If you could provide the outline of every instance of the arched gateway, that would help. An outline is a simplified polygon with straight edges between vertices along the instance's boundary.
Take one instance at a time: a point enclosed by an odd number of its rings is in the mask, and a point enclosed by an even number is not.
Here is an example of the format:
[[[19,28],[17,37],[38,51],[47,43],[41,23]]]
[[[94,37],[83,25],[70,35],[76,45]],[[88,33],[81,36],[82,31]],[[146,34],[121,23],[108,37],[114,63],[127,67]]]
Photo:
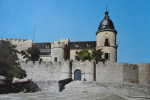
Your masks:
[[[74,80],[78,80],[81,81],[81,70],[77,69],[76,71],[75,69],[74,76]]]

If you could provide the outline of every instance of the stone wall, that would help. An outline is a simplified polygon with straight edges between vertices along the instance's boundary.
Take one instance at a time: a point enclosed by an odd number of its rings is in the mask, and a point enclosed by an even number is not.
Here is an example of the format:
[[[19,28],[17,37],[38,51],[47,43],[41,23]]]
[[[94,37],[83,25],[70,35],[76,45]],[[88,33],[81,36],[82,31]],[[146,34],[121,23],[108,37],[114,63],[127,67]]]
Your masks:
[[[97,64],[96,65],[96,81],[100,82],[113,83],[122,83],[123,81],[123,64],[121,63],[122,64],[110,63],[102,64],[104,63],[99,63]]]
[[[34,63],[30,61],[26,63],[24,62],[20,62],[21,67],[25,70],[26,70],[28,76],[27,77],[28,79],[32,79],[34,81],[43,81],[52,80],[56,81],[65,79],[70,78],[72,78],[74,81],[74,75],[76,70],[80,70],[81,72],[81,81],[95,81],[105,83],[123,83],[150,84],[150,64],[138,64],[132,65],[134,64],[120,63],[114,63],[108,62],[104,64],[102,63],[95,64],[95,62],[91,61],[83,61],[85,62],[79,61],[75,61],[69,62],[71,61],[53,62],[40,62],[42,63],[36,62]]]
[[[81,71],[82,75],[81,76],[81,80],[84,81],[94,81],[94,73],[95,75],[94,70],[94,62],[90,61],[92,62],[86,61],[85,62],[79,61],[75,61],[73,62],[72,63],[72,79],[74,79],[74,73],[77,69]]]
[[[139,75],[139,84],[150,84],[150,64],[145,64],[147,63],[143,64],[145,63],[141,64],[137,64],[137,65],[139,69],[138,73]]]
[[[39,62],[37,62],[33,63],[32,61],[28,61],[28,63],[22,62],[20,64],[23,69],[27,72],[27,77],[28,79],[32,79],[34,81],[40,81],[55,80],[59,80],[63,79],[70,78],[70,74],[69,72],[70,70],[69,67],[70,69],[69,65],[69,61],[57,62],[41,62],[39,65]]]
[[[138,69],[137,65],[130,64],[124,63],[123,66],[123,82],[135,83],[139,83],[138,76]]]

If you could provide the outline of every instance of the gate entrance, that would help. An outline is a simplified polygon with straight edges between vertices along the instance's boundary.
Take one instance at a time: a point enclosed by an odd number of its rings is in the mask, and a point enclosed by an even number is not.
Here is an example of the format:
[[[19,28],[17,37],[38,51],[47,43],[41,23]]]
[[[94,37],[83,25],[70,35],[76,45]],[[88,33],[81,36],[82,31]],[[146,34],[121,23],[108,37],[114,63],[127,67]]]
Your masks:
[[[81,81],[81,72],[78,68],[76,71],[75,69],[74,76],[74,80],[78,80]]]

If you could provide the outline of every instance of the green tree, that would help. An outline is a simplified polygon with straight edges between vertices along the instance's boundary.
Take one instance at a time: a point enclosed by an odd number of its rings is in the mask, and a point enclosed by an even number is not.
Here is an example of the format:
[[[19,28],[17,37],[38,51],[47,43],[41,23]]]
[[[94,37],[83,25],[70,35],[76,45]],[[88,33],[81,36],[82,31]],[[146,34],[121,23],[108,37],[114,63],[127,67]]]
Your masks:
[[[96,62],[105,61],[102,57],[103,53],[101,50],[101,49],[96,50],[96,49],[92,51],[91,55],[91,59],[95,60]]]
[[[5,62],[11,66],[15,66],[19,65],[16,61],[20,59],[18,57],[17,54],[18,53],[20,52],[16,50],[16,45],[12,45],[9,41],[0,40],[0,61]]]
[[[20,52],[24,59],[27,58],[27,59],[31,59],[30,55],[27,53],[27,50],[21,50],[21,52]]]
[[[33,46],[30,48],[28,48],[27,53],[31,54],[30,55],[29,59],[30,57],[30,60],[34,61],[39,60],[40,55],[39,57],[40,54],[40,50],[37,48]]]
[[[18,53],[20,52],[16,50],[16,46],[11,44],[11,42],[2,40],[0,40],[0,75],[3,75],[7,77],[14,77],[21,78],[26,77],[26,72],[22,69],[21,68],[19,65],[19,63],[17,62],[19,59],[17,55],[17,53]]]
[[[83,49],[75,56],[76,60],[80,61],[79,60],[85,61],[86,60],[91,60],[90,54],[88,50],[87,49]]]

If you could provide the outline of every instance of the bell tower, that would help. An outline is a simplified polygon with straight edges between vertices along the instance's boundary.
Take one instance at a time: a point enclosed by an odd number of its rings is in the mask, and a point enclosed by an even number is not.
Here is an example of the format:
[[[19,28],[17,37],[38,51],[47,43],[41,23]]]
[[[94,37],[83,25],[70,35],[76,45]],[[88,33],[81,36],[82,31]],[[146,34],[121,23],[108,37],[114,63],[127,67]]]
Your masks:
[[[98,28],[98,31],[96,33],[96,49],[102,49],[103,54],[104,54],[103,56],[105,60],[112,62],[117,62],[117,51],[116,38],[117,32],[114,27],[112,20],[109,18],[108,13],[110,12],[106,11],[105,14],[104,18],[101,22]]]

